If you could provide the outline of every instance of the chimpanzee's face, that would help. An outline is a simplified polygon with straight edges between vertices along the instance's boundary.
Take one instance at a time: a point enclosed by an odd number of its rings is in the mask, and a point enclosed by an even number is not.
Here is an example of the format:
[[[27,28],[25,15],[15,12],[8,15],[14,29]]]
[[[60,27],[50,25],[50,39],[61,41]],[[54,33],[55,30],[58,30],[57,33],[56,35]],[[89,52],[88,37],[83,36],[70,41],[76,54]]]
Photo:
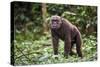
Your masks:
[[[59,29],[61,25],[62,21],[61,23],[61,17],[57,16],[52,16],[51,19],[51,28],[54,29]]]

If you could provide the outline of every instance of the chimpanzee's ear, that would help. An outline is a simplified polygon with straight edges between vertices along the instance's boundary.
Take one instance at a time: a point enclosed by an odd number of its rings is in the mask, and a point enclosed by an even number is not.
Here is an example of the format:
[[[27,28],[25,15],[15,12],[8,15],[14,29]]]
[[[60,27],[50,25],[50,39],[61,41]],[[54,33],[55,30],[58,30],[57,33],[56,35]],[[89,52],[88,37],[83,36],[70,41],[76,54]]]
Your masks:
[[[63,17],[59,18],[61,19],[61,25],[63,21]]]

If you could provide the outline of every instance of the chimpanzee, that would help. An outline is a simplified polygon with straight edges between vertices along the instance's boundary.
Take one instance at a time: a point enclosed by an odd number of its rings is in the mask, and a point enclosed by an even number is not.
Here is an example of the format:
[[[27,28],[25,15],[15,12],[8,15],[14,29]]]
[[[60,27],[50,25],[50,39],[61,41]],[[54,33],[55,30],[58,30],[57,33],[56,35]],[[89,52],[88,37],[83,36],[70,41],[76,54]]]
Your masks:
[[[74,43],[75,45],[76,43],[76,50],[78,54],[78,56],[82,58],[82,56],[83,58],[81,49],[82,41],[81,34],[80,33],[76,26],[75,26],[68,21],[68,20],[61,17],[57,15],[53,15],[50,20],[50,22],[51,32],[53,45],[54,55],[58,55],[58,48],[59,44],[58,46],[59,39],[63,40],[65,45],[64,46],[64,56],[67,56],[68,58],[68,54],[69,56],[72,52],[73,54],[72,48]]]

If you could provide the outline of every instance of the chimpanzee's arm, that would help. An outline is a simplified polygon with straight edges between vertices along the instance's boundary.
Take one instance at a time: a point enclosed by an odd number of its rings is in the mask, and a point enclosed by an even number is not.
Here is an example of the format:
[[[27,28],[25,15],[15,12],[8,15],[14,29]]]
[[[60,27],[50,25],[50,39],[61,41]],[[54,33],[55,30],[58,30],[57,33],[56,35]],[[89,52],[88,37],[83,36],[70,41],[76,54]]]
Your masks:
[[[58,49],[59,43],[58,45],[59,39],[57,35],[54,31],[51,31],[52,35],[52,39],[53,45],[54,55],[57,55],[58,53]]]

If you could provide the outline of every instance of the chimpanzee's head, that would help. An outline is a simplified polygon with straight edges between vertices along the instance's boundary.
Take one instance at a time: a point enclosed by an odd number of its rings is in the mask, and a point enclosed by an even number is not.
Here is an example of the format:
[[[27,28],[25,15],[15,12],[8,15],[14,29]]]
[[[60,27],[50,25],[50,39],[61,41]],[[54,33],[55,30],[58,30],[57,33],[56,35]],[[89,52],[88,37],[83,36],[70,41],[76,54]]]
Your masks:
[[[51,17],[51,29],[59,29],[61,26],[62,20],[61,22],[61,17],[56,15],[55,15]]]

